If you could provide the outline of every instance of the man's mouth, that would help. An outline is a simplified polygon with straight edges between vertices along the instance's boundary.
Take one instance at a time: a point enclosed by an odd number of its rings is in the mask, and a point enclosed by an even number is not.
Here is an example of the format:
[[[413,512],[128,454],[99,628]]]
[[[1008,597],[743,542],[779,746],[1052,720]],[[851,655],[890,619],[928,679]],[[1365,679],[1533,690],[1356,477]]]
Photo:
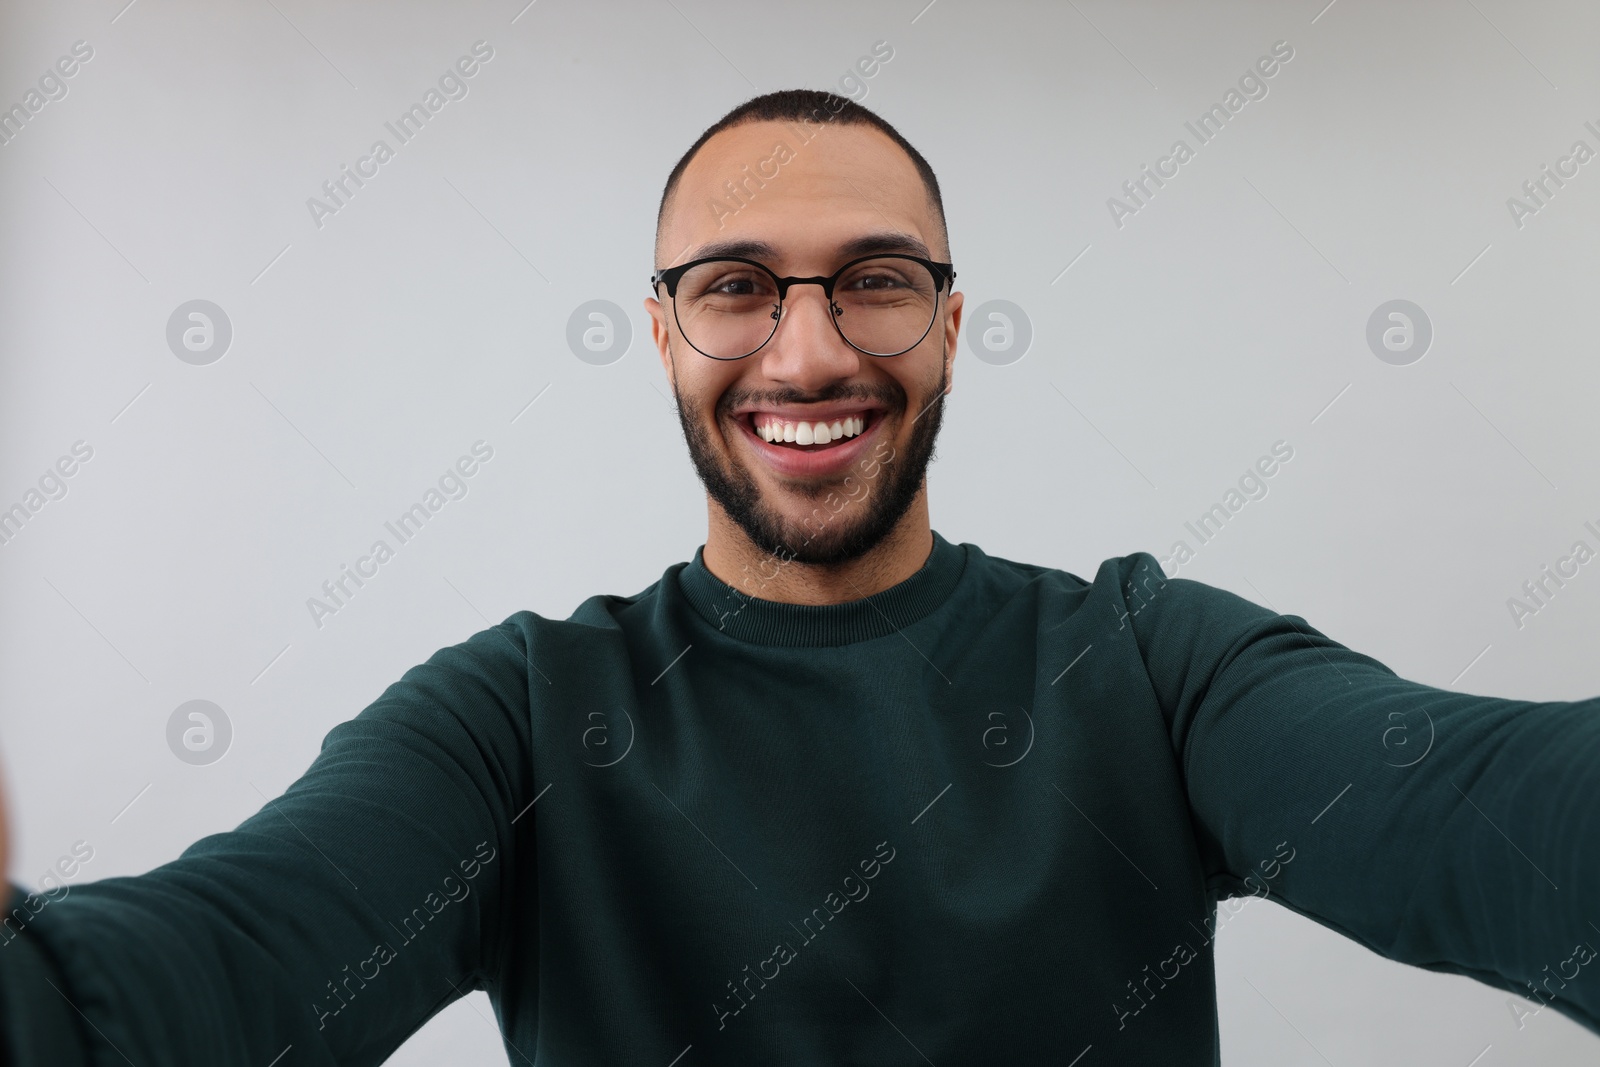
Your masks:
[[[847,474],[888,430],[882,423],[889,410],[879,403],[848,401],[829,404],[760,407],[755,405],[732,412],[746,446],[776,478],[783,482],[833,480]]]

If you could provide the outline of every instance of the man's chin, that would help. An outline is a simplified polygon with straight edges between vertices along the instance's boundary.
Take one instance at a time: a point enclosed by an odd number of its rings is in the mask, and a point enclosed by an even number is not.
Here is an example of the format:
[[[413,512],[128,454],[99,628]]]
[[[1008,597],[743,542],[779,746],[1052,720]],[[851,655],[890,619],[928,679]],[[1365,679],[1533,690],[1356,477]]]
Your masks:
[[[809,522],[782,520],[759,524],[755,530],[746,530],[747,535],[760,534],[769,542],[760,546],[781,560],[824,566],[844,564],[856,560],[874,548],[880,539],[863,540],[857,527],[864,526],[861,516],[852,521],[841,516],[818,527],[824,520],[819,517]]]
[[[785,511],[784,520],[798,524],[808,521],[813,508],[825,501],[830,493],[840,497],[845,496],[841,488],[853,472],[847,471],[832,475],[799,476],[791,477],[778,475],[769,471],[756,472],[745,466],[745,472],[752,482],[760,487],[763,502],[769,513],[773,513],[772,501],[784,501],[790,505]]]

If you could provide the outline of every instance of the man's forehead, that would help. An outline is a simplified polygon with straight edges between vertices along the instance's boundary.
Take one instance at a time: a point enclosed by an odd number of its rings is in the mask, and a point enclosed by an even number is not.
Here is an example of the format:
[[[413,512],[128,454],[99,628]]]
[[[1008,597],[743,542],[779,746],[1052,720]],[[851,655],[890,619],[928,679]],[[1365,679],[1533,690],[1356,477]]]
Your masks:
[[[725,254],[773,262],[792,257],[832,256],[842,259],[881,252],[902,252],[932,259],[927,242],[936,238],[938,224],[922,178],[907,154],[886,135],[866,124],[801,127],[788,123],[762,121],[731,127],[711,137],[685,168],[663,221],[661,266]]]

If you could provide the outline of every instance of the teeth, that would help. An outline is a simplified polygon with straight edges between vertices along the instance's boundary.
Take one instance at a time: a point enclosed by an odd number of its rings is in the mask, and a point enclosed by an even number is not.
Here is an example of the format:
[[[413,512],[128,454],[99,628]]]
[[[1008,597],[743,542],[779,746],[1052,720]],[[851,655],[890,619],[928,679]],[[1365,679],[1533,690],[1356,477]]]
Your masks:
[[[769,442],[790,442],[803,445],[814,444],[825,444],[864,433],[865,416],[850,416],[828,422],[796,422],[771,420],[757,423],[756,431],[762,439]]]

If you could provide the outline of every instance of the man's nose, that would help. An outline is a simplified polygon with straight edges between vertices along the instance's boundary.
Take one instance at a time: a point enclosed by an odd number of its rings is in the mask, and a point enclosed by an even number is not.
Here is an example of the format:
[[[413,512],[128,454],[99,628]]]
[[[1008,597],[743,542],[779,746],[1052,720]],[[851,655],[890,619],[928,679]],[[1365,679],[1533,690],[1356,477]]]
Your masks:
[[[860,353],[846,342],[834,325],[832,304],[818,284],[792,286],[782,303],[781,315],[777,330],[762,353],[762,371],[770,378],[789,382],[804,390],[814,391],[832,382],[859,373]]]

